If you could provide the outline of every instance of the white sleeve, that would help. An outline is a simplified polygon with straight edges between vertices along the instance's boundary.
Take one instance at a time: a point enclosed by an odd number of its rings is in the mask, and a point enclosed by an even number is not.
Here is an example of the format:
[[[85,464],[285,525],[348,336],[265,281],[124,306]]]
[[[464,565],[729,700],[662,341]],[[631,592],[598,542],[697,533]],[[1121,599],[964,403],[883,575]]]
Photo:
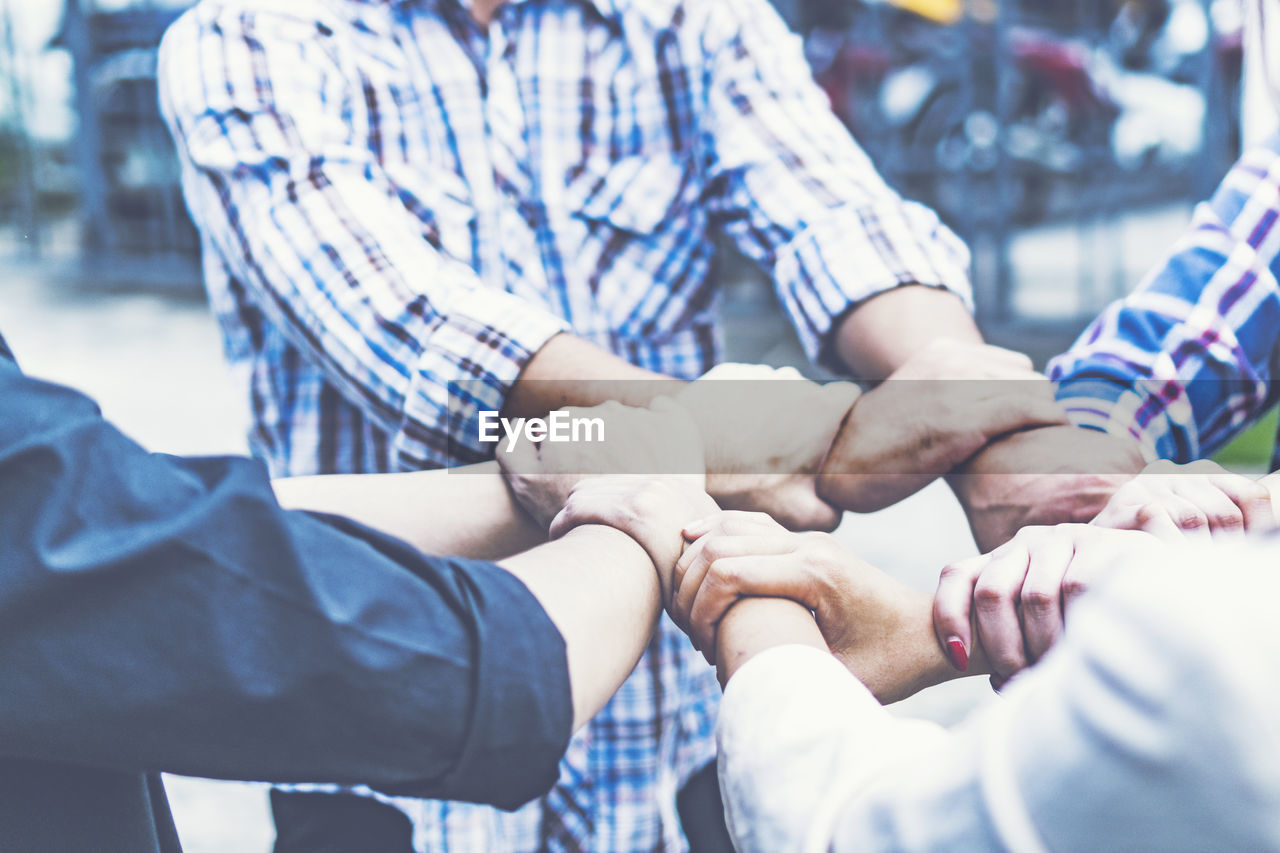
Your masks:
[[[939,727],[929,723],[896,719],[834,657],[810,646],[782,646],[761,653],[742,667],[728,685],[721,707],[718,730],[720,780],[728,825],[739,853],[777,853],[799,850],[812,843],[825,850],[839,807],[891,765],[934,749],[948,735]]]
[[[1065,638],[1044,662],[1017,679],[999,701],[950,734],[930,725],[894,719],[833,658],[808,648],[784,647],[763,653],[743,667],[727,689],[720,721],[721,780],[731,832],[741,853],[811,851],[920,853],[965,850],[1072,853],[1280,851],[1280,692],[1274,674],[1280,651],[1276,614],[1280,593],[1280,539],[1197,553],[1190,567],[1161,566],[1155,571],[1119,571],[1114,580],[1073,608]]]

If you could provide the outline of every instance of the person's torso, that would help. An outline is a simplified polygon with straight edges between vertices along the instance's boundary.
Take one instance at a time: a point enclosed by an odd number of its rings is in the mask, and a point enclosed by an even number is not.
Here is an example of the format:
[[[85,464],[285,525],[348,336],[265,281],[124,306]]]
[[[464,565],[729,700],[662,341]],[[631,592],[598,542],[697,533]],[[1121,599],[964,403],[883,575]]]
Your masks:
[[[386,2],[331,0],[324,5],[349,69],[347,119],[429,244],[475,271],[483,285],[512,293],[565,319],[574,333],[646,369],[691,379],[713,366],[721,351],[711,270],[714,254],[700,153],[707,71],[696,33],[678,0],[525,0],[500,6],[486,34],[454,0]],[[235,281],[212,247],[206,244],[206,280],[226,333],[228,354],[250,385],[255,429],[251,442],[277,475],[389,470],[386,434],[326,383],[320,368],[298,353],[286,333],[268,322],[249,290]]]

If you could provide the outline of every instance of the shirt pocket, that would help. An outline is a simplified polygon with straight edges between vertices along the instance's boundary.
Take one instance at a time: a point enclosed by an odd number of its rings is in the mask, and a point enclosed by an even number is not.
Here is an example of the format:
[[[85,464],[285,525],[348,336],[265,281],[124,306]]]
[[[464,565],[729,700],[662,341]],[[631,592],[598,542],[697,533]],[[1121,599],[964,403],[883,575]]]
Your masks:
[[[461,176],[446,168],[416,164],[386,167],[401,201],[421,222],[424,237],[445,255],[473,267],[475,263],[473,248],[474,229],[477,216],[469,188]]]
[[[698,286],[685,275],[698,254],[705,250],[701,237],[706,229],[706,218],[698,201],[700,193],[696,162],[689,156],[664,151],[584,163],[568,183],[566,198],[569,226],[565,231],[566,278],[575,322],[582,320],[600,334],[649,337],[667,328],[682,311],[678,305],[687,295],[675,291],[681,279],[686,289]]]
[[[609,160],[589,160],[576,169],[569,182],[567,197],[570,214],[591,223],[606,223],[613,228],[637,236],[648,236],[663,231],[689,216],[696,194],[694,184],[695,172],[692,160],[687,154],[663,152],[630,156]]]

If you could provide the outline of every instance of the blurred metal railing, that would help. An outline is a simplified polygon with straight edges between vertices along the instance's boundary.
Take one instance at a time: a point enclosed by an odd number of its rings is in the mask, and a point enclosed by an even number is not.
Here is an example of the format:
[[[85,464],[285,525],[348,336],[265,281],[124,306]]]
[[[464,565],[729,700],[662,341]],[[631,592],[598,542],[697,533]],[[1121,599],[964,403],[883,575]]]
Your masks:
[[[1018,319],[1009,241],[1030,226],[1055,222],[1107,240],[1118,239],[1106,223],[1134,207],[1205,196],[1232,161],[1238,148],[1240,37],[1229,25],[1229,0],[774,0],[805,40],[815,75],[844,119],[893,185],[932,206],[974,246],[980,308],[989,321]],[[68,51],[73,60],[78,129],[65,144],[33,141],[23,128],[22,58],[12,42],[7,0],[0,0],[6,15],[0,22],[0,66],[11,80],[10,116],[0,116],[0,226],[26,235],[17,245],[27,254],[44,251],[40,236],[75,210],[78,250],[100,273],[188,285],[197,278],[198,241],[181,202],[177,165],[156,107],[156,44],[181,6],[141,4],[109,12],[89,0],[66,0],[63,24],[49,49]],[[1080,290],[1117,291],[1125,285],[1119,266],[1102,274],[1081,262]],[[1118,253],[1120,247],[1095,245],[1091,251]]]
[[[1075,0],[1069,3],[1043,0],[786,0],[781,7],[804,36],[815,72],[838,111],[888,179],[905,194],[929,204],[974,247],[980,312],[989,323],[1016,320],[1010,241],[1015,232],[1052,222],[1113,239],[1117,232],[1106,224],[1123,212],[1149,205],[1202,198],[1211,191],[1238,153],[1241,35],[1228,8],[1239,0]],[[1129,284],[1119,263],[1101,274],[1114,281],[1099,283],[1097,266],[1080,263],[1080,290],[1117,292]]]

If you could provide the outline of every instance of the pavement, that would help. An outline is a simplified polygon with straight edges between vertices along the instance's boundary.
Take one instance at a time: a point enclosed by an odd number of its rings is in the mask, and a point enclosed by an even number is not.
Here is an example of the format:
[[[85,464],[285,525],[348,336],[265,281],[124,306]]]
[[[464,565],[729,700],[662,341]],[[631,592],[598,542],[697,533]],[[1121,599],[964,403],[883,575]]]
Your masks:
[[[0,325],[28,372],[79,387],[96,398],[109,418],[146,447],[156,451],[185,454],[244,453],[247,403],[236,393],[221,357],[218,327],[201,300],[143,293],[105,294],[93,289],[93,271],[59,265],[0,262],[4,296],[0,303]],[[1014,298],[1023,322],[990,328],[996,340],[1017,340],[1018,330],[1040,349],[1039,360],[1062,346],[1104,302],[1134,283],[1174,239],[1187,220],[1186,207],[1171,207],[1132,215],[1083,240],[1071,229],[1047,228],[1021,234],[1012,249],[1021,285]],[[932,590],[942,565],[977,552],[960,508],[946,487],[938,482],[905,502],[878,513],[848,516],[836,535],[862,556],[921,589]],[[180,832],[189,853],[266,853],[273,838],[263,787],[172,778],[168,786]],[[731,290],[725,309],[729,327],[729,356],[735,360],[801,365],[804,359],[766,285],[745,275]],[[934,688],[894,707],[895,712],[953,724],[992,699],[984,679],[971,679]],[[1056,339],[1034,330],[1037,322],[1048,323]],[[1086,274],[1088,267],[1105,268],[1103,277]]]

